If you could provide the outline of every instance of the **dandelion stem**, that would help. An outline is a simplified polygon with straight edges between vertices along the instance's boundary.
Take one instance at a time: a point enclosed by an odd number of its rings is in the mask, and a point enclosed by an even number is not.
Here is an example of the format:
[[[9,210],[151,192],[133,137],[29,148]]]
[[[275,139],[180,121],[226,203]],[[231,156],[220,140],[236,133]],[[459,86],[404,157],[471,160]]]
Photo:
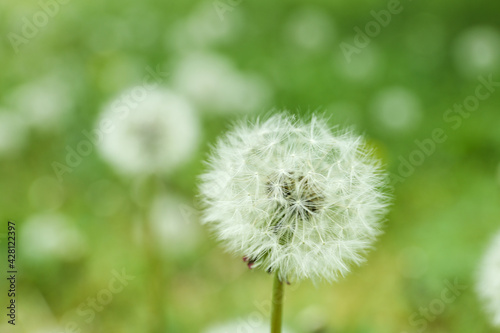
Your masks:
[[[271,321],[271,333],[281,333],[282,319],[283,296],[284,294],[284,283],[280,280],[279,275],[277,270],[275,274],[273,286],[272,302]]]
[[[159,332],[163,331],[166,324],[164,316],[166,306],[164,297],[162,297],[162,292],[165,279],[166,279],[162,261],[154,242],[155,234],[149,219],[149,214],[153,200],[158,194],[163,192],[162,181],[157,175],[150,176],[145,180],[143,196],[141,198],[140,210],[142,211],[142,223],[144,255],[145,261],[148,268],[147,276],[149,293],[148,294],[148,303],[150,307],[148,310],[150,317],[149,321],[151,331],[155,332]]]

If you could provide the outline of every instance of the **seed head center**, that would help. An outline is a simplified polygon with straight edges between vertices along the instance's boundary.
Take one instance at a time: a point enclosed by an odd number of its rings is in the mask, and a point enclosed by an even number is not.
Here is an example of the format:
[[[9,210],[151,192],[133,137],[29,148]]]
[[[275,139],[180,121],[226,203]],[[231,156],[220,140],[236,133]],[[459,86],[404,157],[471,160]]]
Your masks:
[[[278,176],[272,176],[267,184],[268,195],[279,203],[282,209],[294,208],[295,211],[298,216],[304,218],[309,218],[322,209],[324,202],[324,197],[321,193],[320,188],[312,184],[310,178],[291,172],[290,172],[284,175],[282,173]]]

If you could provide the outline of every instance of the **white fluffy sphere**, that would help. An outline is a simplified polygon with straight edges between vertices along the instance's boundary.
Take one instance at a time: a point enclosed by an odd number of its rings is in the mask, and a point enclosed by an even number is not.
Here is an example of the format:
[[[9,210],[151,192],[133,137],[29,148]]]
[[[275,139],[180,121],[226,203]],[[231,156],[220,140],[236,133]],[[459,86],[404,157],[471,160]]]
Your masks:
[[[101,116],[97,127],[102,130],[103,136],[98,147],[102,157],[122,173],[135,175],[170,171],[189,159],[197,147],[200,128],[199,119],[190,104],[177,94],[165,89],[150,87],[137,87],[124,92],[107,107]]]
[[[348,131],[331,131],[324,120],[314,115],[309,123],[300,122],[284,113],[253,124],[242,123],[218,141],[209,162],[209,169],[202,177],[201,193],[206,205],[203,221],[211,226],[227,249],[247,258],[253,266],[260,266],[269,271],[277,271],[281,278],[291,281],[305,278],[333,280],[349,271],[351,264],[360,264],[363,260],[363,254],[369,249],[380,230],[381,220],[386,211],[387,198],[382,190],[386,179],[378,161],[372,157],[362,138],[354,135]]]

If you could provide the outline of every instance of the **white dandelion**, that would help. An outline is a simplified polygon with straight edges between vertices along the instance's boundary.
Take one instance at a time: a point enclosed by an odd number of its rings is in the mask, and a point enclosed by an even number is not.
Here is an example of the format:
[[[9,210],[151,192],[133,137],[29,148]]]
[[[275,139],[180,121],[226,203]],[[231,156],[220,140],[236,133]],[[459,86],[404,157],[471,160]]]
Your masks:
[[[315,116],[307,124],[285,114],[280,114],[254,124],[243,123],[219,140],[209,161],[209,170],[202,177],[201,193],[206,206],[203,221],[211,226],[220,240],[228,250],[244,256],[250,268],[259,266],[275,275],[274,282],[271,321],[271,333],[281,332],[283,294],[284,290],[283,282],[300,280],[304,278],[334,280],[348,273],[352,264],[359,264],[379,233],[381,220],[386,211],[387,197],[382,190],[387,180],[378,161],[372,157],[362,138],[354,135],[349,131],[331,131],[324,120]]]
[[[107,107],[99,119],[98,127],[103,128],[103,124],[108,124],[107,129],[98,145],[99,151],[104,159],[122,173],[131,175],[167,172],[187,161],[192,155],[197,147],[200,129],[199,119],[190,104],[181,97],[168,90],[149,87],[138,88],[125,91]]]
[[[481,263],[476,288],[477,292],[484,305],[487,312],[491,317],[491,321],[493,325],[500,328],[500,250],[500,231],[494,238]]]
[[[336,130],[332,132],[323,119],[313,116],[309,123],[297,121],[285,114],[280,114],[254,124],[241,124],[218,142],[209,161],[209,170],[202,177],[201,193],[206,205],[203,221],[211,226],[225,247],[231,251],[246,257],[252,266],[275,272],[283,280],[293,281],[307,278],[333,280],[348,273],[352,265],[363,263],[363,257],[380,232],[381,220],[386,211],[387,197],[382,190],[385,183],[385,176],[378,161],[372,157],[362,138],[347,131]]]

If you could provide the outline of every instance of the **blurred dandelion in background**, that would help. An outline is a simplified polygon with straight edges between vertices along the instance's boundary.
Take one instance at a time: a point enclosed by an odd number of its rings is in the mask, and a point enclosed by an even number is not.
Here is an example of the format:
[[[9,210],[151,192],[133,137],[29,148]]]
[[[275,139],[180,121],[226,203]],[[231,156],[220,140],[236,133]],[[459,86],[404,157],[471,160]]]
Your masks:
[[[388,130],[395,134],[407,133],[416,129],[420,124],[422,116],[422,110],[421,103],[417,96],[409,89],[402,87],[390,87],[380,91],[373,97],[370,108],[371,114],[377,125],[382,126],[384,132]]]
[[[136,204],[132,213],[135,224],[129,231],[132,237],[140,247],[147,268],[145,272],[148,280],[149,288],[147,295],[148,317],[151,326],[157,331],[165,325],[165,309],[166,297],[163,291],[163,284],[166,277],[161,263],[164,250],[169,245],[162,243],[180,239],[185,236],[181,245],[188,247],[190,232],[189,225],[184,229],[174,214],[175,208],[172,204],[164,208],[170,211],[160,210],[155,205],[154,197],[163,196],[169,191],[164,181],[177,169],[192,158],[198,147],[200,139],[200,123],[196,109],[180,95],[163,87],[144,85],[126,90],[106,106],[97,123],[96,129],[102,131],[102,137],[98,145],[100,154],[119,174],[130,177],[135,185],[130,189],[132,198]],[[93,185],[90,189],[87,197],[96,215],[104,216],[113,215],[122,204],[122,199],[112,183],[104,181]],[[109,202],[93,203],[97,192],[99,200]],[[155,210],[152,217],[150,212],[151,209]],[[174,220],[164,220],[173,216]]]
[[[296,10],[291,14],[286,23],[284,32],[286,40],[294,46],[306,51],[319,51],[327,49],[335,37],[335,29],[333,21],[329,15],[319,8],[309,7],[304,7]]]
[[[478,75],[482,75],[497,73],[500,68],[500,33],[498,29],[488,26],[478,26],[467,29],[456,38],[453,51],[453,55],[457,69],[462,75],[475,79]]]
[[[98,124],[104,121],[112,124],[99,143],[98,147],[101,156],[121,173],[128,175],[163,173],[168,172],[188,161],[198,146],[200,131],[199,119],[193,107],[182,97],[169,90],[151,87],[142,87],[137,90],[132,89],[124,92],[119,98],[108,105],[101,115]],[[127,102],[121,98],[128,96]]]
[[[72,86],[65,81],[61,75],[52,74],[35,80],[17,87],[9,93],[6,99],[11,108],[18,111],[19,113],[32,128],[45,132],[49,132],[63,127],[68,118],[73,107],[74,96]]]
[[[201,237],[201,231],[197,220],[191,213],[191,207],[188,214],[184,207],[189,207],[187,202],[178,197],[164,194],[155,198],[152,205],[150,213],[150,221],[153,234],[158,247],[166,257],[180,257],[194,252],[196,248],[200,243]]]
[[[23,240],[21,250],[24,257],[29,258],[35,261],[50,261],[55,259],[63,261],[74,261],[83,257],[87,251],[87,241],[78,227],[67,217],[59,213],[42,213],[29,217],[23,224],[20,235]]]
[[[243,320],[245,319],[237,319],[224,323],[220,323],[212,325],[202,331],[202,333],[241,333],[269,333],[269,324],[260,322],[256,323]],[[293,333],[295,332],[284,327],[282,333]]]
[[[484,306],[486,311],[490,317],[493,325],[500,328],[500,250],[500,233],[497,233],[493,239],[482,260],[479,270],[478,281],[477,279],[476,288],[477,292]]]
[[[225,14],[223,19],[221,19],[211,3],[202,3],[194,8],[188,16],[174,23],[166,36],[166,44],[167,48],[179,53],[198,51],[229,42],[235,39],[244,23],[243,12],[235,11]]]
[[[16,113],[5,110],[0,110],[0,157],[13,154],[18,153],[27,145],[29,136],[29,129],[27,124],[23,117]]]
[[[218,113],[247,113],[262,110],[267,104],[271,96],[271,90],[265,81],[258,75],[240,72],[230,60],[222,56],[211,53],[194,53],[183,57],[174,67],[172,78],[174,88],[195,103],[202,110],[207,110]]]
[[[350,63],[346,60],[344,55],[339,49],[335,54],[333,63],[335,72],[340,74],[340,76],[350,81],[355,82],[370,83],[380,78],[381,74],[384,72],[385,62],[383,52],[373,45],[369,46],[361,49],[360,54],[352,54]]]

